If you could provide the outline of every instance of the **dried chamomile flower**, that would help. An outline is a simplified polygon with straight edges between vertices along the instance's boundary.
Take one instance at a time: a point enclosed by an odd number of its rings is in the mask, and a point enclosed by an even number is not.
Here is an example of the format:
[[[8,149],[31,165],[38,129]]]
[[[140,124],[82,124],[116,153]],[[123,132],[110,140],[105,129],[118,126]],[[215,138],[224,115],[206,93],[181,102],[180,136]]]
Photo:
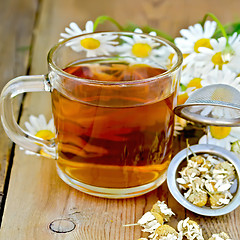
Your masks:
[[[175,215],[172,211],[164,202],[158,201],[153,205],[151,211],[146,212],[138,221],[137,223],[133,224],[127,224],[123,226],[130,226],[139,225],[143,228],[142,230],[143,232],[154,233],[157,228],[163,224],[164,224],[164,221],[168,221],[172,215]]]
[[[190,180],[191,183],[189,185],[192,189],[194,191],[204,191],[201,189],[203,189],[205,181],[204,179],[199,177],[196,177]]]
[[[226,192],[220,193],[215,193],[210,196],[209,199],[210,204],[212,208],[218,208],[228,204],[232,198],[231,192],[230,194],[227,190]]]
[[[141,226],[142,227],[143,227],[142,231],[145,232],[153,233],[162,223],[159,223],[158,221],[152,213],[148,211],[149,212],[147,212],[138,220],[137,224]]]
[[[176,180],[179,184],[180,189],[184,189],[185,190],[189,189],[189,180],[183,176],[184,177],[178,178]]]
[[[219,233],[221,234],[214,234],[211,236],[212,237],[208,239],[210,240],[231,240],[229,236],[227,236],[229,235],[224,232]]]
[[[164,202],[165,201],[160,202],[162,201],[157,201],[153,206],[151,210],[151,213],[156,213],[162,216],[164,221],[169,221],[170,217],[173,215],[175,215],[171,209],[171,208],[168,207]]]
[[[187,199],[193,204],[199,207],[205,206],[208,200],[208,196],[206,192],[202,191],[193,191],[195,192],[191,193]]]
[[[182,174],[180,175],[184,175],[190,178],[193,178],[200,175],[200,171],[198,169],[191,167],[188,166],[184,168],[183,167]]]
[[[210,193],[214,193],[217,192],[217,188],[215,186],[217,182],[215,181],[217,180],[208,179],[210,180],[206,180],[205,182],[205,186],[206,190]]]
[[[202,235],[202,231],[198,224],[194,221],[193,221],[188,218],[184,219],[186,220],[182,220],[178,223],[177,228],[179,232],[182,232],[183,236],[190,240],[204,240],[204,239]]]
[[[153,216],[154,216],[158,223],[162,225],[164,222],[163,216],[156,212],[151,212]]]
[[[231,182],[227,180],[218,180],[215,185],[215,188],[216,186],[218,192],[222,192],[226,191],[230,189],[233,183],[234,182]]]
[[[213,170],[213,178],[217,180],[221,179],[225,178],[223,179],[227,179],[229,180],[234,179],[235,175],[235,170],[233,166],[231,166],[233,165],[225,161],[223,162],[221,162],[216,165]]]
[[[198,155],[191,157],[191,161],[196,162],[198,164],[203,164],[205,162],[205,158],[201,156],[196,156]]]
[[[205,173],[209,171],[210,171],[210,170],[212,166],[211,162],[206,159],[205,159],[204,163],[199,166],[201,167],[198,168],[201,173]]]
[[[152,209],[144,214],[139,220],[137,224],[133,224],[125,225],[126,226],[139,225],[143,227],[142,231],[150,234],[146,237],[137,238],[140,240],[186,240],[184,239],[193,240],[204,240],[202,233],[202,230],[198,224],[194,221],[187,218],[184,220],[179,221],[177,226],[177,230],[167,224],[163,223],[173,215],[175,214],[172,211],[164,202],[159,201],[153,205]],[[233,240],[225,233],[223,232],[219,234],[214,234],[207,240]],[[165,215],[159,215],[163,213]]]
[[[176,230],[172,227],[166,224],[160,226],[156,229],[155,233],[155,237],[154,235],[155,238],[152,238],[158,240],[163,239],[163,237],[168,237],[166,236],[171,235],[177,237],[178,237],[178,234]],[[171,238],[166,238],[169,239]]]
[[[210,155],[207,155],[207,161],[209,161],[212,166],[214,166],[219,163],[220,163],[220,160],[217,159]]]
[[[169,234],[166,236],[157,236],[157,235],[153,238],[151,239],[156,240],[182,240],[182,237],[181,236],[177,236],[174,234]]]
[[[182,172],[180,173],[182,177],[181,178],[177,178],[176,180],[179,184],[180,189],[182,189],[186,190],[190,188],[198,188],[204,184],[202,179],[196,176],[192,177],[194,175],[183,175],[186,173]]]
[[[179,185],[179,187],[183,192],[184,197],[189,201],[195,205],[201,207],[206,205],[214,208],[221,207],[228,204],[233,197],[230,192],[230,189],[234,182],[235,176],[235,169],[232,164],[226,161],[222,161],[210,155],[197,155],[193,153],[193,155],[191,158],[187,158],[187,166],[183,167],[179,173],[181,177],[177,178],[176,180]]]

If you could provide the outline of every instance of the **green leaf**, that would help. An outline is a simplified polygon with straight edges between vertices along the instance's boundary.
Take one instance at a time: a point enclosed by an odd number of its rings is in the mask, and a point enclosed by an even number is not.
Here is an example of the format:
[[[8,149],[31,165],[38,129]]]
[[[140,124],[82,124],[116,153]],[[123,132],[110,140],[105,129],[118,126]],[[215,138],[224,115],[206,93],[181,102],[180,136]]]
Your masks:
[[[187,89],[187,88],[184,84],[180,83],[180,88],[181,92],[185,92]]]

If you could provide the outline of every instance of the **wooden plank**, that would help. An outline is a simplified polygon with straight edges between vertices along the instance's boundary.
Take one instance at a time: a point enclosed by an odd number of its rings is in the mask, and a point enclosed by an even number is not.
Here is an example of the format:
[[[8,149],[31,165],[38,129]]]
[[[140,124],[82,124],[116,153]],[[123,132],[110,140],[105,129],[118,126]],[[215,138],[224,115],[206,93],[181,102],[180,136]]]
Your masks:
[[[23,75],[27,73],[30,50],[31,41],[34,22],[37,9],[38,1],[26,0],[17,1],[13,0],[6,1],[0,1],[0,37],[1,35],[0,48],[1,61],[0,68],[1,79],[0,84],[0,92],[4,85],[11,79],[19,75]],[[12,142],[8,138],[5,133],[1,124],[0,125],[0,202],[2,197],[5,180],[12,146]],[[22,98],[18,98],[15,102],[15,108],[14,110],[16,118],[18,116],[21,99]]]
[[[46,158],[26,155],[17,148],[14,160],[4,215],[0,235],[1,240],[9,239],[14,240],[39,239],[46,239],[71,240],[75,239],[88,240],[111,240],[115,239],[124,240],[137,240],[141,235],[140,227],[122,227],[123,224],[136,222],[158,199],[166,201],[176,214],[171,223],[175,228],[178,221],[189,215],[200,223],[204,230],[205,237],[210,236],[211,232],[222,230],[230,233],[233,239],[240,239],[240,233],[236,225],[231,222],[239,223],[239,210],[223,217],[213,218],[204,218],[185,211],[174,199],[169,192],[165,183],[156,190],[141,197],[131,199],[117,200],[102,199],[86,195],[71,188],[61,181],[57,175],[54,161]],[[125,24],[128,19],[141,25],[155,23],[155,27],[175,33],[179,28],[202,18],[193,4],[186,10],[186,1],[177,2],[173,0],[165,1],[135,0],[131,1],[124,0],[120,1],[107,0],[100,3],[96,1],[86,1],[68,0],[66,5],[66,0],[42,0],[37,28],[34,30],[35,38],[31,68],[31,74],[47,73],[46,55],[49,49],[59,38],[59,34],[70,21],[77,21],[82,27],[86,20],[93,19],[102,14],[110,15]],[[25,122],[31,114],[37,115],[43,113],[50,117],[50,103],[48,94],[34,94],[27,94],[24,104],[21,125]],[[220,9],[219,2],[222,4],[222,12],[226,4],[222,1],[209,2],[205,0],[199,6],[202,11],[208,11],[213,8]],[[58,233],[49,229],[50,224],[55,231],[59,231],[58,223],[66,230],[71,227],[72,222],[76,225],[73,231],[66,233]],[[228,15],[224,21],[231,21],[236,12],[236,8],[231,8],[233,15]],[[237,7],[237,1],[233,1],[233,5]],[[169,12],[176,15],[169,15]]]
[[[174,37],[179,35],[179,30],[187,27],[201,21],[206,13],[211,12],[215,14],[223,24],[231,22],[240,20],[239,12],[238,10],[240,6],[240,1],[236,0],[232,0],[228,2],[224,0],[213,0],[209,1],[205,0],[200,1],[184,0],[139,0],[136,5],[135,1],[129,1],[125,0],[123,1],[115,1],[115,7],[111,15],[122,24],[126,24],[126,22],[133,22],[141,26],[149,25],[150,26],[158,29],[169,34]]]

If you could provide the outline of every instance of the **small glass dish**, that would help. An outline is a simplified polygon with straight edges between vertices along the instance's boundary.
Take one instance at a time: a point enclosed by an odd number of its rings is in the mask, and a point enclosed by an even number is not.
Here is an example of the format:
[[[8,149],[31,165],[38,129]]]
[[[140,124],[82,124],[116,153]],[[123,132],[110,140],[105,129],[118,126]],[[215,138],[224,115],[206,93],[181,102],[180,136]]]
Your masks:
[[[200,144],[196,145],[190,146],[191,152],[186,148],[181,151],[177,154],[175,156],[170,163],[167,174],[167,181],[168,187],[170,191],[173,196],[182,206],[191,211],[200,215],[207,216],[218,216],[226,214],[232,211],[237,208],[240,204],[240,188],[239,184],[240,168],[240,159],[233,153],[221,147],[213,145],[207,144]],[[192,153],[193,151],[196,155],[203,154],[208,154],[222,159],[229,162],[234,166],[236,173],[236,182],[232,185],[231,190],[233,197],[230,202],[226,205],[220,208],[211,208],[206,206],[200,207],[196,206],[190,202],[184,197],[182,192],[179,187],[179,185],[176,180],[180,176],[179,172],[184,165],[188,161],[186,160],[187,154],[190,158],[193,154]]]

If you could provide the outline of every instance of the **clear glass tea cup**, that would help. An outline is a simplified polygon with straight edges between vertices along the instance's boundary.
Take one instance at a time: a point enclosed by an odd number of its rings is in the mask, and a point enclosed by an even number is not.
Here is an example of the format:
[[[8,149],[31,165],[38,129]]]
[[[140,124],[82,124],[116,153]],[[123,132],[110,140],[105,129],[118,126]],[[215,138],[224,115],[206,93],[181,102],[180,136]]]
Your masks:
[[[150,191],[161,185],[166,180],[166,172],[171,159],[174,124],[174,114],[173,110],[176,105],[176,99],[182,64],[182,54],[175,45],[161,38],[139,33],[115,32],[100,32],[80,35],[60,42],[49,51],[48,58],[49,74],[36,76],[21,76],[10,81],[3,90],[1,96],[1,117],[4,128],[9,137],[20,146],[35,153],[40,153],[44,152],[56,160],[57,171],[61,179],[71,186],[83,192],[97,196],[111,198],[124,198],[138,196]],[[46,140],[33,136],[21,128],[16,122],[12,113],[12,99],[20,93],[46,91],[51,93],[53,117],[56,130],[55,139]]]

